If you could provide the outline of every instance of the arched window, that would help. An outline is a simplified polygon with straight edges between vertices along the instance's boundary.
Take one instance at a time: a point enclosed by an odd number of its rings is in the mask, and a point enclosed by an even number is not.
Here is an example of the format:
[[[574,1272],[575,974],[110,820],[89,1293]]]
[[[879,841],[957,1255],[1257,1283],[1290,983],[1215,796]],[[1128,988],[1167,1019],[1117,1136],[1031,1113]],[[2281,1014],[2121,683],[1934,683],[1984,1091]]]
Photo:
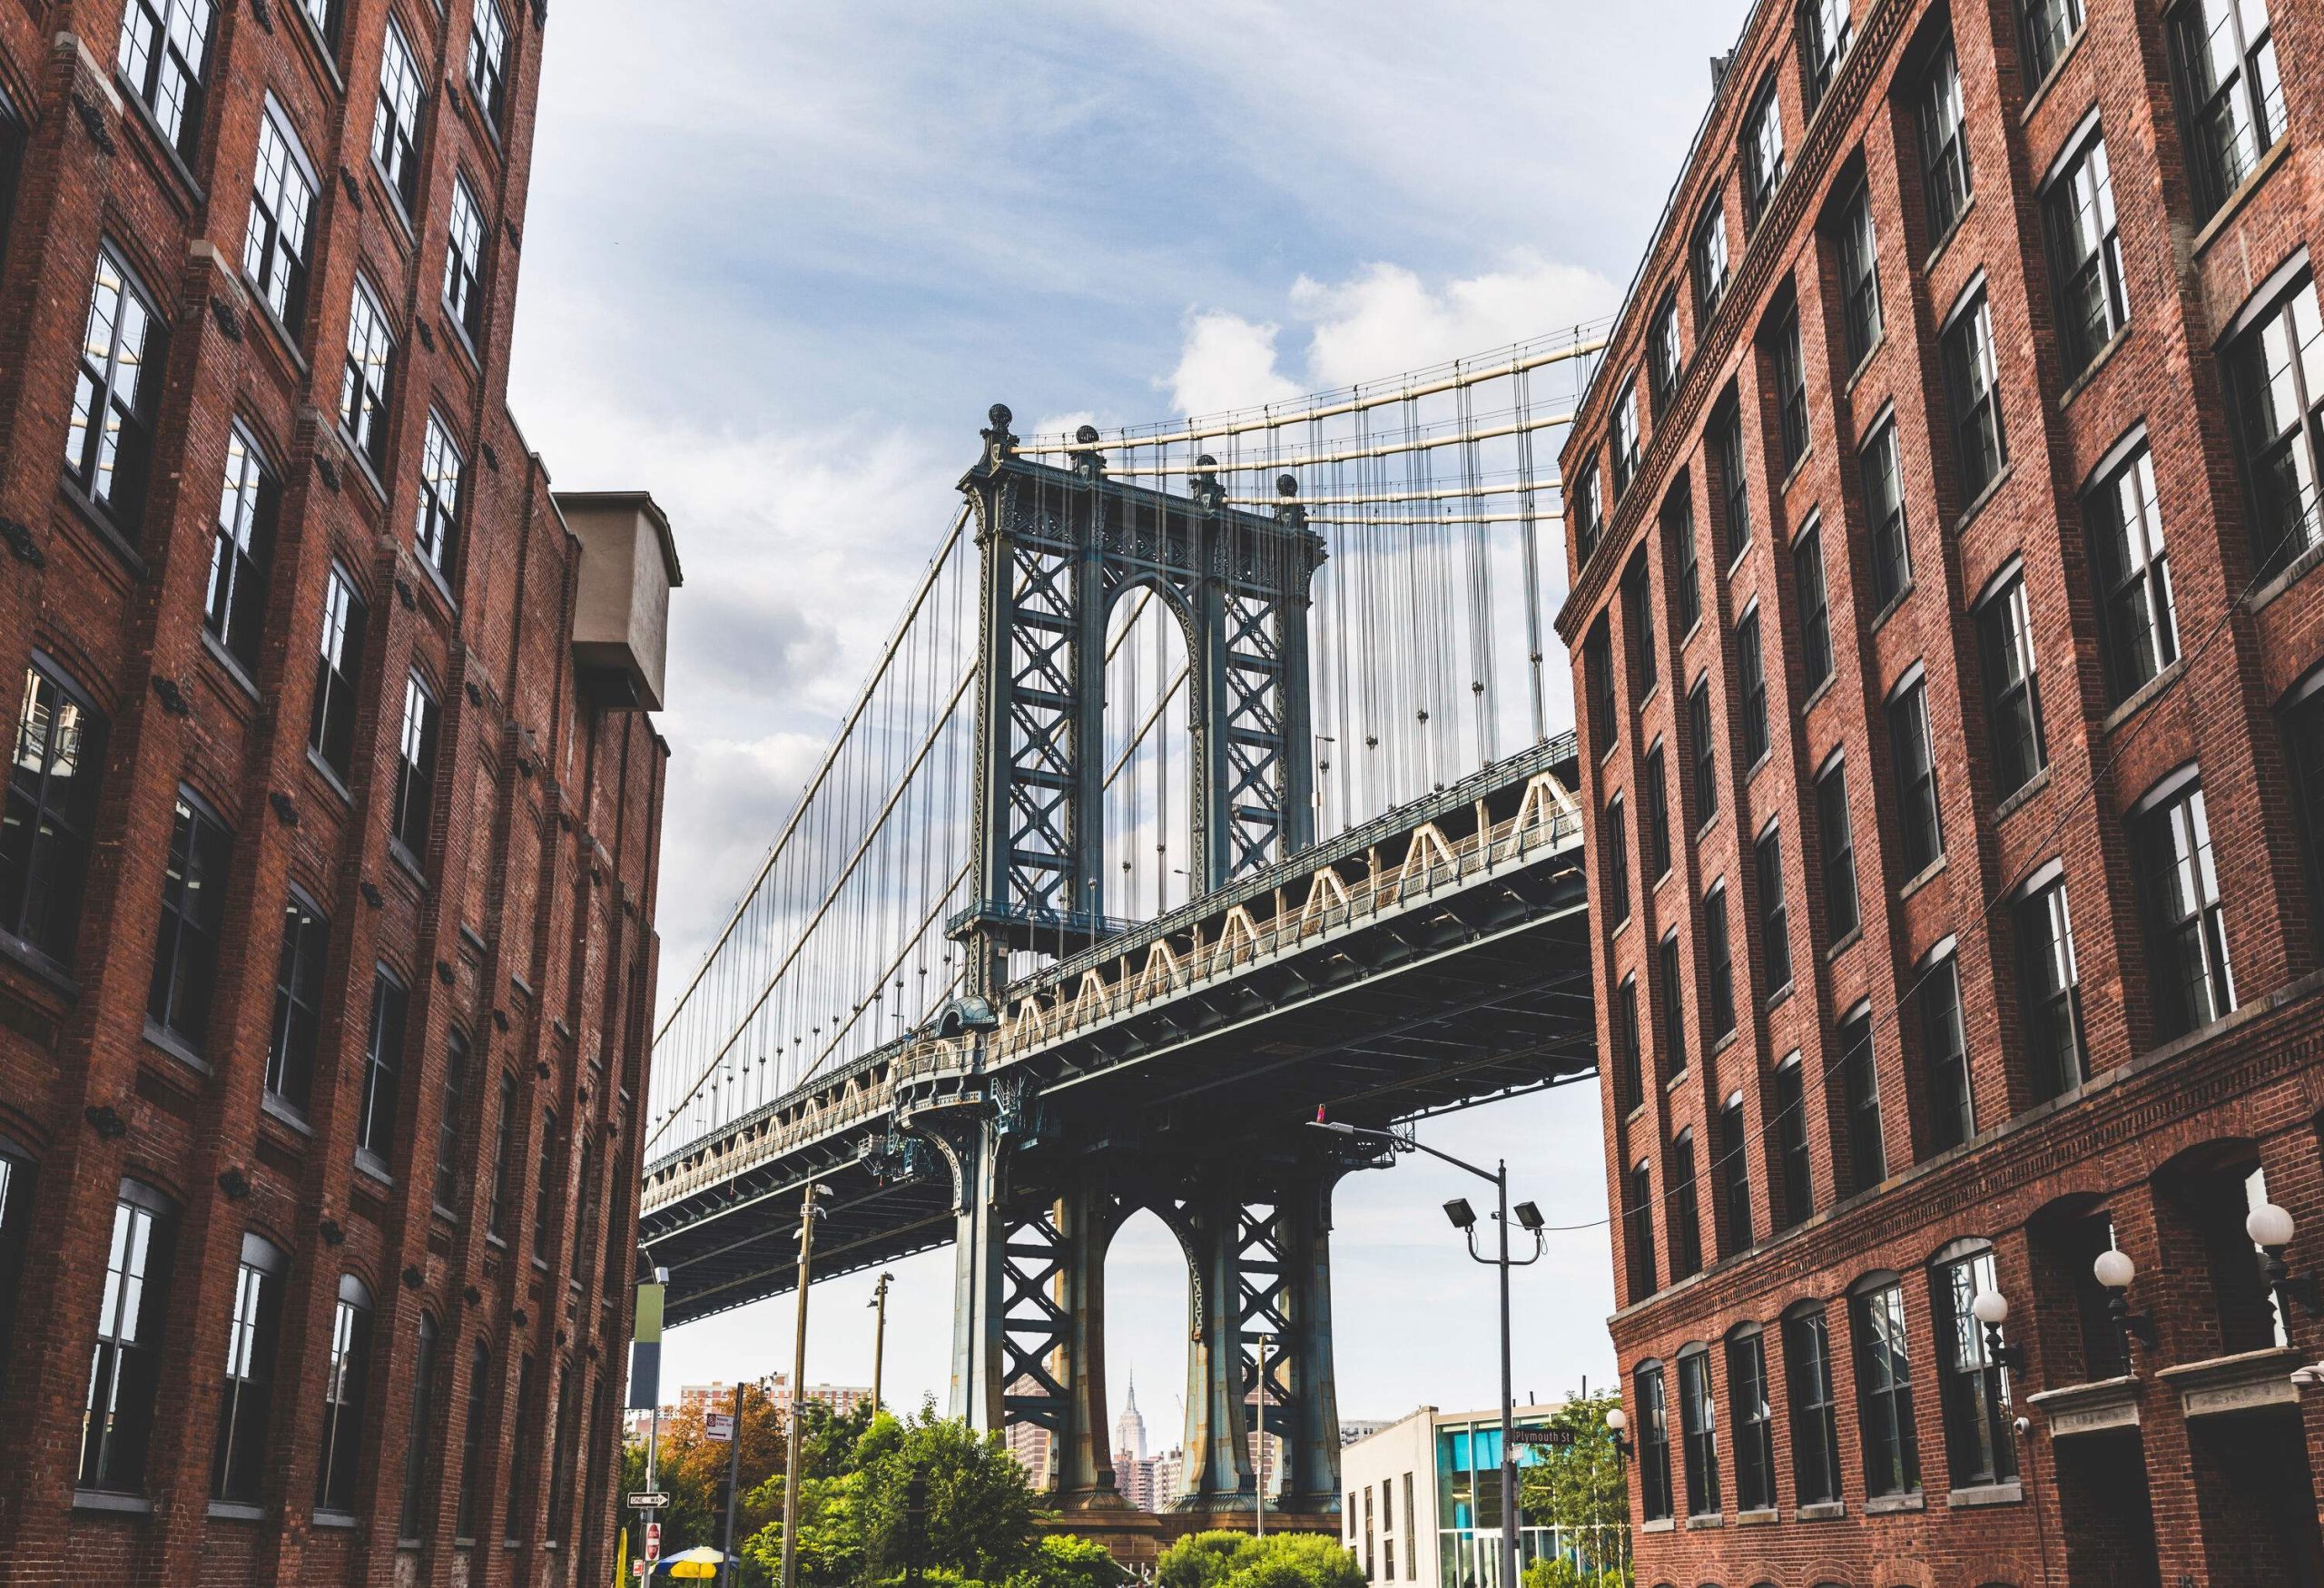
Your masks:
[[[482,1510],[486,1442],[489,1435],[491,1361],[488,1345],[479,1338],[472,1346],[463,1439],[463,1459],[455,1532],[461,1540],[473,1541],[484,1518]]]
[[[1826,1310],[1821,1303],[1810,1300],[1797,1304],[1784,1314],[1783,1328],[1797,1502],[1801,1506],[1838,1502],[1841,1494],[1836,1403]]]
[[[133,1494],[142,1491],[158,1386],[162,1328],[167,1315],[176,1208],[167,1196],[140,1181],[125,1179],[119,1187],[88,1389],[77,1482],[83,1489]]]
[[[2009,1413],[2010,1387],[2006,1368],[1990,1355],[1984,1329],[1970,1311],[1978,1294],[1999,1289],[1993,1248],[1982,1238],[1952,1242],[1938,1254],[1931,1274],[1933,1331],[1938,1345],[1939,1385],[1952,1484],[1956,1488],[1995,1484],[2014,1479],[2017,1473]]]
[[[399,1511],[399,1535],[403,1540],[418,1540],[423,1535],[426,1479],[433,1441],[430,1436],[435,1420],[434,1404],[437,1396],[438,1329],[433,1316],[423,1312],[419,1320],[411,1392],[410,1411]]]
[[[249,1231],[243,1238],[228,1338],[213,1464],[212,1499],[231,1504],[255,1504],[261,1501],[268,1424],[288,1255],[261,1235]]]
[[[1738,1508],[1744,1513],[1772,1510],[1776,1504],[1773,1472],[1772,1410],[1768,1400],[1764,1335],[1758,1324],[1744,1324],[1730,1332],[1726,1342],[1726,1362]]]
[[[1663,1367],[1659,1361],[1648,1360],[1634,1369],[1636,1415],[1634,1422],[1638,1464],[1640,1467],[1642,1507],[1646,1520],[1668,1520],[1672,1514],[1669,1425]]]
[[[316,1504],[319,1509],[351,1514],[356,1501],[358,1471],[363,1449],[364,1403],[373,1309],[372,1295],[361,1280],[351,1275],[341,1276],[324,1386],[324,1413],[317,1475]]]
[[[1868,1495],[1877,1496],[1917,1493],[1921,1485],[1913,1409],[1910,1354],[1900,1277],[1890,1271],[1868,1275],[1851,1288],[1851,1316],[1855,1336],[1857,1400]]]
[[[1716,1421],[1709,1353],[1707,1346],[1697,1342],[1681,1350],[1678,1358],[1679,1405],[1689,1516],[1705,1516],[1718,1514],[1720,1507]]]

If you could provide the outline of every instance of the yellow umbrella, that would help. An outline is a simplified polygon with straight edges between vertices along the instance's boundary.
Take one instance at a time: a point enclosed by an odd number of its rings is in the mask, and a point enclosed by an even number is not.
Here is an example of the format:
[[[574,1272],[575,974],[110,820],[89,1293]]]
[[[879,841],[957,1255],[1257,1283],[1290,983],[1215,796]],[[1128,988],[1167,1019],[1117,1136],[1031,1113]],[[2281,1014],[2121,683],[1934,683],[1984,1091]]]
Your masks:
[[[667,1576],[679,1580],[714,1580],[719,1577],[722,1564],[725,1558],[718,1550],[698,1546],[667,1558]]]

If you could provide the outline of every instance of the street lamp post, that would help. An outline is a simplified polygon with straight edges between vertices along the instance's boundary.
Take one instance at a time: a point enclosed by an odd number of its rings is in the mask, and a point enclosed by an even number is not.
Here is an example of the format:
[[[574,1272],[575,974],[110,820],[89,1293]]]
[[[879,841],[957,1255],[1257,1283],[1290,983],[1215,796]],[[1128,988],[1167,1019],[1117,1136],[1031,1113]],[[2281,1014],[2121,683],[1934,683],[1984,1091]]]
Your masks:
[[[894,1277],[891,1273],[882,1272],[878,1278],[871,1305],[877,1309],[875,1324],[875,1345],[872,1403],[875,1415],[882,1404],[882,1385],[886,1304],[890,1286]]]
[[[801,1414],[803,1407],[806,1338],[814,1222],[826,1189],[819,1183],[811,1183],[803,1193],[799,1245],[792,1396],[786,1429],[786,1475],[780,1588],[796,1588],[796,1529],[801,1458]]]
[[[1476,1250],[1475,1214],[1465,1198],[1453,1198],[1443,1205],[1448,1219],[1466,1235],[1472,1258],[1498,1267],[1501,1389],[1501,1588],[1518,1588],[1519,1529],[1516,1504],[1516,1465],[1514,1458],[1510,1287],[1510,1269],[1539,1261],[1543,1252],[1543,1218],[1531,1200],[1519,1204],[1514,1212],[1519,1223],[1535,1238],[1535,1252],[1529,1258],[1515,1260],[1509,1254],[1510,1209],[1505,1159],[1497,1160],[1492,1172],[1420,1142],[1412,1135],[1329,1121],[1319,1117],[1311,1127],[1326,1132],[1383,1143],[1393,1152],[1421,1151],[1496,1185],[1498,1254],[1489,1258]]]

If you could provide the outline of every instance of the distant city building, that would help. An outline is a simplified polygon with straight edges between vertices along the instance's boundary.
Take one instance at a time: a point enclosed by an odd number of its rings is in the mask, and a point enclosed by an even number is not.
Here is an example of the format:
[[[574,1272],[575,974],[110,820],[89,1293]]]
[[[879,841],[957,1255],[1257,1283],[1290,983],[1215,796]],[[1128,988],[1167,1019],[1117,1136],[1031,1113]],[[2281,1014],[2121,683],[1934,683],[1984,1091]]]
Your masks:
[[[1126,1406],[1117,1420],[1115,1445],[1118,1452],[1126,1452],[1132,1459],[1143,1460],[1147,1455],[1147,1434],[1144,1420],[1137,1406],[1134,1372],[1128,1377]]]
[[[1009,1421],[1002,1435],[1008,1449],[1024,1469],[1032,1486],[1037,1492],[1047,1490],[1052,1464],[1053,1438],[1048,1430],[1025,1421]],[[1020,1377],[1008,1384],[1008,1395],[1025,1395],[1033,1393],[1036,1386],[1031,1378]]]
[[[1157,1512],[1168,1510],[1183,1492],[1185,1462],[1183,1448],[1174,1447],[1153,1457],[1146,1464],[1151,1504],[1145,1507]]]
[[[1499,1588],[1501,1437],[1498,1410],[1446,1414],[1425,1406],[1346,1445],[1343,1452],[1343,1539],[1371,1583],[1414,1583],[1425,1588]],[[1519,1534],[1522,1564],[1570,1555],[1582,1541],[1548,1525],[1523,1525]],[[1546,1425],[1557,1408],[1546,1403],[1518,1406],[1513,1423],[1520,1427]],[[1545,1457],[1540,1446],[1522,1446],[1518,1456],[1521,1467],[1539,1465]],[[1609,1554],[1619,1550],[1620,1522],[1610,1518],[1605,1531]]]
[[[1340,1425],[1340,1435],[1343,1447],[1369,1436],[1390,1425],[1390,1421],[1383,1419],[1342,1419]]]

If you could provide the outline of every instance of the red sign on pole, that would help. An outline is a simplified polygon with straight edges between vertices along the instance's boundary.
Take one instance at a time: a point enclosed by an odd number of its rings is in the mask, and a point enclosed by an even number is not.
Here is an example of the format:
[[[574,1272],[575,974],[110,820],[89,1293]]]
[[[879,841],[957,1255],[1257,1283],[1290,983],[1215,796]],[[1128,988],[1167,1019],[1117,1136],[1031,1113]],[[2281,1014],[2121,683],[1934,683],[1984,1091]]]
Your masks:
[[[650,1522],[646,1524],[644,1550],[644,1559],[650,1563],[659,1558],[661,1541],[661,1524],[657,1522]]]

